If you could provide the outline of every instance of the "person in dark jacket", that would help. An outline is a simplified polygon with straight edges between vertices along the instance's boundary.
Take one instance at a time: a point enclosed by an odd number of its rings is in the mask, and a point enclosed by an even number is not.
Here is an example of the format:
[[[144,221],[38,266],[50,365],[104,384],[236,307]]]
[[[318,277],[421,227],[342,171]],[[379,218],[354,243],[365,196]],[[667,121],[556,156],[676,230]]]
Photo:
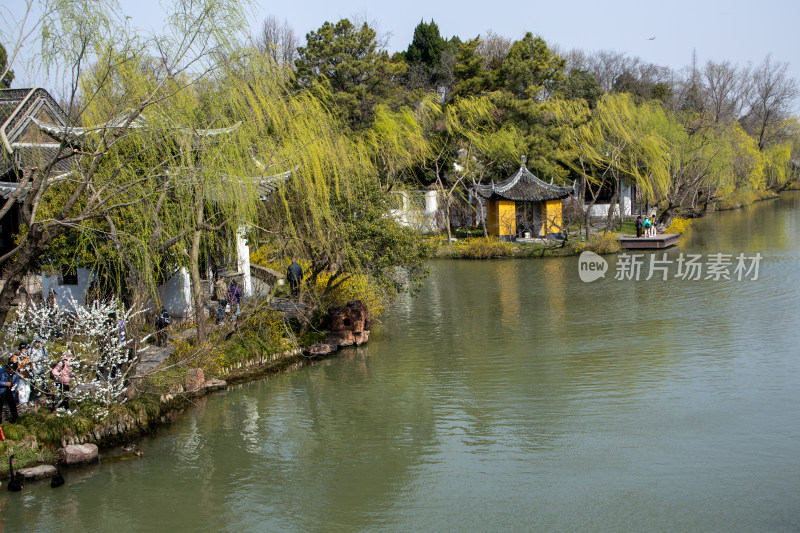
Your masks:
[[[162,306],[161,311],[157,316],[155,324],[157,332],[156,336],[157,346],[166,346],[167,336],[167,329],[171,321],[171,317],[164,306]]]
[[[19,385],[19,376],[16,371],[16,356],[12,355],[4,366],[0,368],[0,421],[2,418],[2,414],[5,402],[9,405],[10,415],[11,415],[10,422],[14,423],[18,420],[17,402],[12,389]]]
[[[641,238],[642,236],[643,222],[641,215],[639,215],[635,221],[636,233],[637,238]]]
[[[296,298],[299,293],[299,287],[303,277],[303,269],[297,262],[295,258],[292,258],[292,262],[287,269],[286,277],[290,285],[291,295]]]

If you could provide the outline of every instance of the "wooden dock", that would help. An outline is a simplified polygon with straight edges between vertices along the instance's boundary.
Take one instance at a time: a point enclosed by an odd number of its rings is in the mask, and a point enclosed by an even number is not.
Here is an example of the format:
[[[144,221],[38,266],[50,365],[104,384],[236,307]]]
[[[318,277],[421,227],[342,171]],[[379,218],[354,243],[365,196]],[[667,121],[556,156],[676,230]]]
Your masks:
[[[677,244],[680,238],[680,234],[661,234],[654,237],[643,237],[639,238],[634,236],[620,236],[619,239],[621,246],[626,249],[662,249],[670,247]]]

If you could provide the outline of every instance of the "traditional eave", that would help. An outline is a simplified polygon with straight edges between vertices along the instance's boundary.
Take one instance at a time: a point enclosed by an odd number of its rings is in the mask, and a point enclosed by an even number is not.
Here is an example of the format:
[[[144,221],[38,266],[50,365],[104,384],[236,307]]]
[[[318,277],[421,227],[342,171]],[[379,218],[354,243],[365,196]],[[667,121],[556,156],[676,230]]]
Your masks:
[[[205,193],[205,199],[213,202],[224,201],[226,196],[226,185],[230,183],[250,183],[258,189],[259,200],[264,201],[275,192],[290,179],[295,170],[290,170],[282,173],[270,176],[248,176],[244,177],[225,175],[219,175],[219,182],[216,186],[208,188]],[[190,179],[181,168],[176,168],[166,174],[174,179],[185,181]]]
[[[146,128],[145,121],[140,115],[127,124],[128,118],[123,116],[106,123],[90,128],[83,128],[63,125],[63,126],[46,123],[35,119],[32,119],[40,129],[55,139],[59,140],[63,140],[70,144],[77,144],[88,134],[96,132],[114,130],[125,130],[142,129]],[[241,125],[241,121],[236,124],[228,127],[212,129],[205,129],[197,130],[185,128],[177,128],[178,130],[198,138],[208,138],[233,132]]]
[[[474,191],[477,196],[487,200],[503,200],[525,202],[537,202],[563,199],[573,194],[575,186],[568,188],[546,183],[537,177],[528,170],[524,161],[517,172],[505,180],[497,184],[492,180],[491,184],[475,186]]]
[[[0,180],[12,181],[18,177],[19,171],[36,167],[42,169],[55,162],[51,172],[55,174],[64,174],[72,169],[70,158],[72,150],[68,148],[63,148],[60,141],[52,141],[52,136],[39,126],[43,119],[56,123],[55,128],[63,128],[67,122],[67,116],[47,91],[41,88],[29,88],[25,89],[0,89],[0,140],[2,144],[0,159]]]

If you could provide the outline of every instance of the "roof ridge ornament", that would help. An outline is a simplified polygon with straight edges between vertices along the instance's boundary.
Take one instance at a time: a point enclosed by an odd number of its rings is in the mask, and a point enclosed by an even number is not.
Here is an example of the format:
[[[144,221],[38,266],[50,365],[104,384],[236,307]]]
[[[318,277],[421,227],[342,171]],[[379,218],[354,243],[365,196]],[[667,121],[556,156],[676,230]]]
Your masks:
[[[525,168],[524,167],[526,166],[527,159],[526,155],[521,155],[521,167]]]

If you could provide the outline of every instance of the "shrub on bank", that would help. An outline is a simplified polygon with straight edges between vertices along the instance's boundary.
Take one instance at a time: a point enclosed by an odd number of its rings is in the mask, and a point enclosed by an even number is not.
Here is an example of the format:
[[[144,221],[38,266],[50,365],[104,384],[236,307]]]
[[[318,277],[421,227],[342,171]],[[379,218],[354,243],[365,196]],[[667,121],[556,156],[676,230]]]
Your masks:
[[[619,240],[615,234],[608,232],[605,233],[592,235],[588,241],[584,245],[584,249],[601,255],[617,253],[621,250],[621,246]]]
[[[693,219],[684,218],[680,218],[676,217],[672,221],[669,226],[665,229],[664,233],[671,234],[683,234],[687,232],[691,227]]]
[[[494,237],[480,237],[478,238],[473,238],[458,242],[455,246],[455,251],[458,257],[473,259],[487,259],[503,257],[509,257],[513,255],[513,250],[510,242],[503,241]]]

